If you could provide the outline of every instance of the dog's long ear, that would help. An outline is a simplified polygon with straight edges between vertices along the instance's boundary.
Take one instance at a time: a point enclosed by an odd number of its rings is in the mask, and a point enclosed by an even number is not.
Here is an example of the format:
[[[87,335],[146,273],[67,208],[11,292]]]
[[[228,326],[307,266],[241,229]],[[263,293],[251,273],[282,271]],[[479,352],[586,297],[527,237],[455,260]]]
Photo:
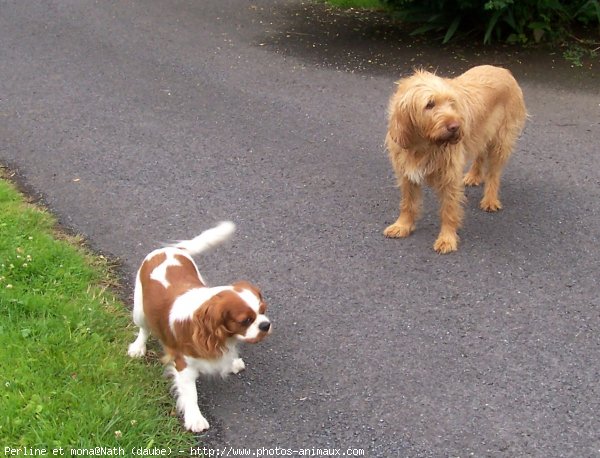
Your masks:
[[[411,127],[410,120],[406,114],[400,109],[396,109],[390,116],[388,128],[388,134],[394,142],[403,148],[407,148],[411,143],[412,130]]]
[[[388,111],[389,115],[388,132],[389,137],[397,144],[403,148],[407,148],[411,143],[413,135],[413,123],[410,118],[409,111],[406,101],[406,80],[400,80],[398,83],[398,88],[396,92],[390,100]]]
[[[205,303],[194,313],[193,320],[193,341],[197,351],[201,353],[201,357],[215,358],[221,356],[225,348],[226,342],[229,335],[225,327],[225,311],[224,307],[226,299],[221,292],[211,298]]]

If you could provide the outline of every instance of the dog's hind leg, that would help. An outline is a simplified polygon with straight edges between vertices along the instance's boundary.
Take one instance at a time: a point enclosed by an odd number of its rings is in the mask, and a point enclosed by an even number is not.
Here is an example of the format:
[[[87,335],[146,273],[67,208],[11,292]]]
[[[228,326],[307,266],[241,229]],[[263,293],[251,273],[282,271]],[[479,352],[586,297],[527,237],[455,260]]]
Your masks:
[[[503,208],[499,198],[500,178],[505,165],[512,151],[512,146],[505,141],[502,145],[494,145],[490,148],[487,163],[487,167],[485,173],[485,179],[484,194],[480,204],[481,209],[488,212],[495,212]]]
[[[469,170],[465,175],[463,179],[463,184],[466,186],[479,186],[483,180],[483,170],[485,159],[483,154],[479,154],[474,161],[471,166]]]
[[[384,231],[384,236],[392,238],[403,238],[408,236],[415,230],[415,223],[419,216],[422,199],[421,186],[412,182],[407,177],[402,177],[400,180],[401,193],[400,210],[400,214],[396,222],[388,226]]]
[[[136,358],[144,356],[146,352],[146,343],[150,334],[146,322],[143,306],[143,296],[142,287],[139,276],[139,272],[138,271],[134,293],[133,321],[139,328],[139,332],[135,341],[129,345],[128,350],[129,357]]]

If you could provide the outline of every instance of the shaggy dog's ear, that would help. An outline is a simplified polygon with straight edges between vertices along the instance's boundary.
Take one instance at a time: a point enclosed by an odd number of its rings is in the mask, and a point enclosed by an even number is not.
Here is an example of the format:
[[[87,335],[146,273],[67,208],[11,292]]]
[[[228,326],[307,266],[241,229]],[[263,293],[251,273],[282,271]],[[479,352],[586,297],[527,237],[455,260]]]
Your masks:
[[[390,112],[388,128],[388,134],[392,140],[402,148],[407,148],[411,143],[412,133],[413,129],[411,120],[406,109],[399,103],[394,103],[396,100],[393,100],[390,108]]]
[[[389,115],[388,134],[392,140],[402,148],[406,148],[411,144],[414,137],[414,123],[410,115],[411,109],[409,105],[410,97],[410,78],[404,78],[397,82],[398,86],[397,90],[390,100],[388,111]]]

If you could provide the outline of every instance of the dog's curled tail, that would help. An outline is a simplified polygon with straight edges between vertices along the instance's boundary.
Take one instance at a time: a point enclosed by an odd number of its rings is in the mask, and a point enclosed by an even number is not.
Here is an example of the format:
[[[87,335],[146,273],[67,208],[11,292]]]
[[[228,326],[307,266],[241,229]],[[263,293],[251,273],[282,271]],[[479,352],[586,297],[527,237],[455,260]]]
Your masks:
[[[181,241],[173,246],[182,250],[193,256],[206,251],[220,244],[229,239],[235,230],[235,224],[230,221],[223,221],[216,226],[201,233],[201,234],[190,240]]]

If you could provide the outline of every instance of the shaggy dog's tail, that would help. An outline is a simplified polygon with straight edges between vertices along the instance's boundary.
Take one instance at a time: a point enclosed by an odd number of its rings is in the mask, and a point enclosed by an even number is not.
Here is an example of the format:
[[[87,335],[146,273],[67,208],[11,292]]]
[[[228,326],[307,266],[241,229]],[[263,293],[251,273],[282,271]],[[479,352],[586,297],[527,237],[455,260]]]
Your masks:
[[[191,256],[197,255],[210,249],[220,244],[229,239],[235,230],[235,224],[230,221],[225,221],[220,223],[215,227],[202,232],[201,234],[190,240],[181,241],[173,246],[176,248],[186,251]]]

